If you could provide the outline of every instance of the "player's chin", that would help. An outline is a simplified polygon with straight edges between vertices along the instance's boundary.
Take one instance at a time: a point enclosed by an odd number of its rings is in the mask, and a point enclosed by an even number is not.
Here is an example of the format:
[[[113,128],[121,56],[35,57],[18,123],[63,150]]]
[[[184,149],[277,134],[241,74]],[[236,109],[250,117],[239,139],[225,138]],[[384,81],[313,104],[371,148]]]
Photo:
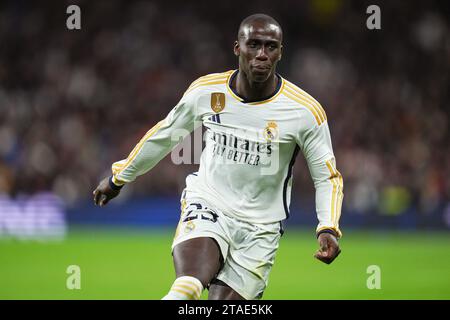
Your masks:
[[[263,82],[267,81],[271,73],[270,69],[253,69],[252,72],[252,76],[253,82],[259,82],[263,83]]]

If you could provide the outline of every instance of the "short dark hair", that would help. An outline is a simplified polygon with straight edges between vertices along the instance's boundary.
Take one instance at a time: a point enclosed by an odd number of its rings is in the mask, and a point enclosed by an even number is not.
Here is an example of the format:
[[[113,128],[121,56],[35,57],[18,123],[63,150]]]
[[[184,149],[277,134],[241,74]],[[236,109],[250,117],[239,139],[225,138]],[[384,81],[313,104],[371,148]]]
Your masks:
[[[240,24],[238,32],[238,39],[242,38],[244,35],[243,31],[243,27],[254,22],[260,22],[268,24],[273,24],[277,26],[280,30],[282,36],[282,29],[280,24],[272,17],[268,15],[260,13],[256,13],[258,14],[253,14],[243,19],[241,23]]]

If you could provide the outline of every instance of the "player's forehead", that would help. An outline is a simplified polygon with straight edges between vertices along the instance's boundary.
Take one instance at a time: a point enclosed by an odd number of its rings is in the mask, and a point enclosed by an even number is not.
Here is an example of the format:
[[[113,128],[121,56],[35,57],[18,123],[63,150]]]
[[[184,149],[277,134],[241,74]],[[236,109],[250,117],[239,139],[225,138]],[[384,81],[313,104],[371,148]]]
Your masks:
[[[242,26],[240,31],[241,39],[245,41],[252,39],[262,40],[267,41],[281,41],[282,36],[280,27],[276,24],[267,22],[263,23],[255,22],[257,23],[252,23],[246,24]]]

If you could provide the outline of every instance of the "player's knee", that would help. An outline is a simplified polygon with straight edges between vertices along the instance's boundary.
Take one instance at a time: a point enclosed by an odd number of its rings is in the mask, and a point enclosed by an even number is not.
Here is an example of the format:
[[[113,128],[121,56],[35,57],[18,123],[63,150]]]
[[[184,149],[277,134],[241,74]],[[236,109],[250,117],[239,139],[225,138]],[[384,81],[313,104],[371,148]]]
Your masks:
[[[200,270],[184,270],[183,272],[179,273],[177,273],[177,278],[184,277],[191,277],[197,279],[201,283],[203,288],[207,288],[209,284],[213,279],[215,275],[215,274],[212,275],[207,272],[203,272]]]

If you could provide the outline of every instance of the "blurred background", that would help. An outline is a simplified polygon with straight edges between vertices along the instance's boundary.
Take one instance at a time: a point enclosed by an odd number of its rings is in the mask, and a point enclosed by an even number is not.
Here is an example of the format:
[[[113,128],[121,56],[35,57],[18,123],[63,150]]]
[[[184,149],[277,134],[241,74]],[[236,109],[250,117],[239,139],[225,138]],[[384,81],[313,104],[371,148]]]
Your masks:
[[[271,15],[282,25],[284,32],[284,54],[279,66],[279,73],[305,90],[321,102],[327,113],[338,167],[344,178],[344,199],[341,225],[347,250],[331,273],[311,259],[315,247],[314,230],[316,223],[313,185],[303,157],[298,156],[294,169],[291,215],[266,297],[274,299],[327,298],[450,298],[450,181],[449,82],[450,68],[449,3],[442,1],[387,1],[305,0],[218,2],[202,1],[17,1],[0,2],[0,298],[158,298],[166,293],[174,275],[172,270],[154,283],[150,275],[171,267],[170,244],[179,216],[179,199],[186,175],[196,170],[197,165],[173,165],[169,155],[153,170],[125,188],[118,199],[102,209],[93,206],[92,192],[101,178],[110,175],[110,164],[126,157],[140,138],[176,104],[190,83],[200,76],[237,68],[237,61],[232,49],[240,21],[248,15],[259,12]],[[76,292],[65,290],[65,265],[82,261],[92,270],[90,288]],[[366,265],[384,263],[390,272],[391,291],[370,291],[365,287]],[[325,293],[315,286],[308,286],[308,272],[293,289],[292,278],[285,273],[306,260],[305,270],[343,290]],[[381,30],[366,29],[367,7],[376,3],[381,9]],[[68,30],[66,9],[71,3],[81,7],[81,30]],[[121,273],[137,277],[118,283],[115,277]],[[116,274],[110,270],[119,260],[123,265]],[[358,279],[348,274],[359,263]],[[406,255],[395,264],[399,251]],[[400,273],[409,279],[401,282]],[[439,257],[440,265],[431,264]],[[409,275],[405,269],[415,267]]]

